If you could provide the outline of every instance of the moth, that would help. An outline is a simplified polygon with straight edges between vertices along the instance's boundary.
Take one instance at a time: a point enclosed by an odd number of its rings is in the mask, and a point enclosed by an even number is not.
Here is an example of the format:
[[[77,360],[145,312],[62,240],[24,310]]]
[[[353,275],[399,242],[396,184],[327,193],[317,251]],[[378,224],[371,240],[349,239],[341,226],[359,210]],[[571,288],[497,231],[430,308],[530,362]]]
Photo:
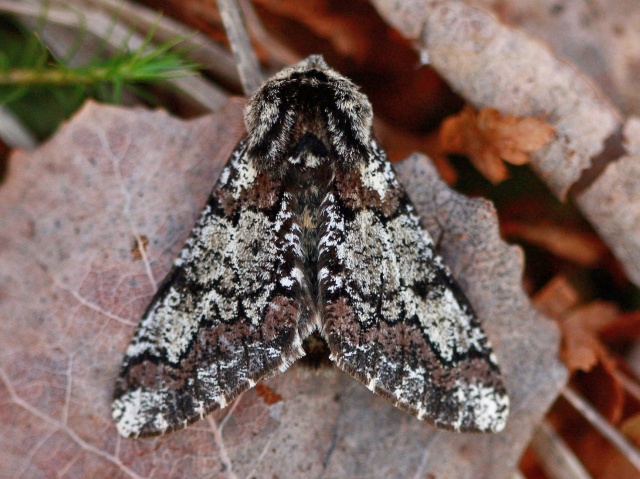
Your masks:
[[[430,236],[421,229],[416,212],[385,155],[372,136],[372,105],[352,82],[327,66],[321,56],[312,56],[292,67],[286,68],[262,85],[245,108],[247,133],[234,150],[181,253],[144,314],[127,352],[116,384],[112,412],[119,433],[124,436],[157,435],[179,429],[228,404],[259,381],[286,369],[303,354],[303,340],[316,330],[325,338],[334,364],[401,409],[436,426],[457,431],[501,431],[505,426],[510,403],[496,359],[470,303],[436,252]]]

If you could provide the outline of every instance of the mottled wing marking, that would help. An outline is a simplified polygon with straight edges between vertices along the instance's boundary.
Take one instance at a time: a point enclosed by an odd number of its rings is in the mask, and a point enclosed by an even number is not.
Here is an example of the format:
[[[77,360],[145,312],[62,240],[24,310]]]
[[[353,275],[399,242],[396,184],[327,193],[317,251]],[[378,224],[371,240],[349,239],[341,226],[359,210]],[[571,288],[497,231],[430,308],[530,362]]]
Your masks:
[[[120,435],[131,436],[160,434],[183,427],[213,410],[224,406],[259,380],[287,367],[302,354],[299,324],[308,314],[307,286],[302,278],[300,238],[300,229],[291,211],[292,197],[266,173],[259,173],[245,153],[245,147],[242,141],[233,154],[173,269],[157,293],[142,319],[140,326],[126,353],[122,371],[116,385],[113,413]]]
[[[455,430],[498,431],[505,427],[509,401],[495,359],[472,308],[442,263],[384,155],[371,138],[372,112],[370,103],[352,82],[329,68],[320,57],[314,56],[276,75],[255,93],[244,112],[248,135],[236,148],[176,264],[152,301],[127,352],[114,397],[113,414],[120,434],[127,436],[158,434],[179,428],[230,402],[239,394],[302,355],[301,340],[319,327],[338,365],[401,408],[435,425]]]
[[[362,160],[357,170],[336,172],[336,187],[325,197],[321,212],[321,237],[319,245],[319,289],[324,306],[323,333],[338,366],[366,384],[371,390],[388,398],[397,406],[437,426],[460,431],[499,431],[505,426],[509,402],[492,350],[469,303],[436,253],[430,238],[421,228],[413,208],[382,151],[373,144],[371,157]]]

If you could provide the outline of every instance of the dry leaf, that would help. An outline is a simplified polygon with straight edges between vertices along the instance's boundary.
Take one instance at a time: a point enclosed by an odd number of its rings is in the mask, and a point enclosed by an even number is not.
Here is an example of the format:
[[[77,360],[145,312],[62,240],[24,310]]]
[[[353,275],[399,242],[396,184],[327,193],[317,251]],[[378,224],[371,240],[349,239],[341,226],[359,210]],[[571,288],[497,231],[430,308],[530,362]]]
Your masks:
[[[554,129],[543,121],[535,118],[519,118],[511,116],[501,116],[497,110],[490,108],[484,108],[477,112],[468,105],[458,115],[447,118],[442,124],[439,134],[439,145],[442,152],[453,153],[467,156],[476,168],[493,183],[498,183],[508,177],[508,171],[503,161],[518,165],[529,163],[528,153],[535,152],[551,141],[555,135]]]
[[[618,315],[618,309],[613,303],[593,302],[587,305],[578,306],[579,295],[563,276],[557,276],[535,295],[533,301],[537,308],[559,323],[562,333],[561,357],[571,373],[577,370],[589,371],[602,361],[613,366],[613,361],[606,347],[600,340],[597,334],[612,323]]]
[[[568,315],[570,311],[579,303],[580,298],[578,293],[569,283],[564,276],[558,275],[546,284],[533,298],[533,302],[537,309],[550,318],[558,320]]]
[[[640,110],[640,97],[637,93],[638,89],[638,69],[640,65],[640,30],[638,26],[638,10],[625,0],[593,0],[589,2],[568,2],[560,4],[553,4],[523,0],[482,0],[482,4],[489,5],[499,15],[500,20],[524,30],[552,46],[559,54],[573,62],[602,88],[607,96],[626,114],[637,114]]]
[[[607,348],[600,340],[598,335],[599,331],[608,325],[614,320],[618,313],[617,307],[610,303],[595,302],[579,307],[572,311],[559,322],[563,337],[561,352],[561,358],[571,372],[578,370],[589,371],[601,362],[608,369],[615,370],[615,363]]]
[[[579,295],[563,276],[557,276],[535,295],[534,302],[536,307],[558,321],[562,334],[561,359],[572,373],[579,370],[590,373],[580,377],[578,382],[594,404],[612,422],[618,422],[622,416],[625,403],[625,394],[618,373],[618,365],[601,338],[602,332],[608,330],[619,321],[619,311],[613,303],[597,302],[579,306]]]
[[[620,426],[621,431],[636,447],[640,448],[640,414],[636,414],[624,420]]]
[[[637,285],[640,285],[640,150],[640,122],[636,119],[627,123],[625,133],[629,154],[610,164],[595,182],[576,199],[577,203],[603,239],[611,248],[630,279]]]
[[[399,170],[429,230],[442,241],[444,255],[478,311],[502,365],[513,408],[506,430],[498,435],[458,434],[437,430],[400,411],[333,366],[315,371],[299,365],[245,393],[237,402],[182,431],[158,438],[124,439],[118,436],[110,415],[111,396],[124,351],[149,300],[183,244],[223,164],[240,133],[242,102],[233,102],[220,113],[194,121],[180,121],[163,113],[88,105],[50,141],[34,152],[14,154],[7,179],[0,192],[0,342],[0,424],[0,462],[7,477],[51,477],[63,470],[65,477],[259,477],[369,477],[508,478],[515,467],[534,427],[566,381],[566,371],[556,359],[558,335],[555,325],[534,312],[519,285],[522,269],[522,252],[500,241],[495,213],[486,201],[466,199],[446,188],[424,157],[400,163]]]
[[[373,4],[383,17],[407,38],[412,40],[422,55],[428,55],[432,66],[446,79],[453,89],[475,106],[494,108],[511,115],[526,117],[545,116],[558,133],[553,141],[534,155],[531,166],[552,191],[563,200],[569,189],[589,166],[593,157],[601,153],[605,142],[620,128],[619,115],[590,80],[563,59],[556,58],[545,45],[518,29],[501,24],[492,13],[460,0],[435,1],[429,0],[415,0],[400,2],[393,0],[372,0]]]

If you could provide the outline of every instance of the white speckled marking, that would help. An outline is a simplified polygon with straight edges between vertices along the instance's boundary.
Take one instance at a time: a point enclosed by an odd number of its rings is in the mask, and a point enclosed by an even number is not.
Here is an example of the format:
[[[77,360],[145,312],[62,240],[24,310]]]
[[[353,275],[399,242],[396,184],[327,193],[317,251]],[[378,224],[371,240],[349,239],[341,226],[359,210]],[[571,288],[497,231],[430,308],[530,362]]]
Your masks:
[[[162,404],[166,404],[167,396],[167,390],[143,391],[140,389],[134,389],[113,402],[112,415],[116,423],[118,431],[121,435],[126,437],[139,435],[143,427],[147,421],[148,411]],[[157,415],[154,420],[157,420]]]
[[[465,419],[470,416],[473,422],[479,430],[488,431],[499,432],[503,430],[506,424],[506,417],[502,411],[507,411],[509,407],[509,398],[505,395],[498,395],[494,389],[486,387],[481,384],[464,384],[457,380],[454,394],[459,402],[466,405],[468,407],[459,410],[459,414],[457,419],[453,424],[454,429],[459,430]]]
[[[384,200],[387,193],[387,182],[383,172],[378,171],[376,163],[360,163],[360,172],[361,180],[364,186],[377,192],[381,200]]]

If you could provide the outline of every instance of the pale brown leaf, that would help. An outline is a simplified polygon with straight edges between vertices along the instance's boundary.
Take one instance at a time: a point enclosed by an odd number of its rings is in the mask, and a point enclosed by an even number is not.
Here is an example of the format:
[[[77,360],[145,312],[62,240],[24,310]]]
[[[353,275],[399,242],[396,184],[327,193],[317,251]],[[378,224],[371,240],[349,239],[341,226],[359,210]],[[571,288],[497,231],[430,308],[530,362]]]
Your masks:
[[[544,116],[555,129],[557,136],[550,144],[536,153],[531,163],[533,169],[558,197],[564,199],[569,189],[591,164],[592,158],[601,153],[607,140],[620,129],[619,114],[595,86],[592,81],[563,59],[558,57],[546,46],[520,29],[507,26],[490,12],[459,0],[436,1],[428,0],[371,0],[380,14],[404,36],[412,41],[421,55],[428,55],[431,64],[457,92],[477,108],[490,107],[511,115],[526,117]]]
[[[557,276],[544,287],[534,298],[534,303],[538,309],[557,321],[560,326],[562,334],[561,358],[572,373],[578,370],[589,372],[598,364],[605,363],[605,367],[611,371],[615,370],[614,362],[607,348],[599,338],[599,333],[613,323],[619,314],[618,308],[612,303],[597,301],[582,305],[579,304],[580,298],[577,292],[567,281],[563,276]]]
[[[550,45],[561,56],[569,59],[588,75],[625,114],[638,114],[640,110],[640,95],[638,95],[640,59],[640,30],[638,26],[638,9],[636,3],[631,3],[627,0],[593,0],[589,2],[567,2],[562,4],[550,2],[532,2],[528,0],[473,0],[490,7],[499,17],[501,21],[526,31]]]
[[[520,286],[522,255],[519,249],[500,241],[495,212],[486,201],[466,199],[445,187],[426,158],[417,157],[399,164],[400,174],[434,238],[441,241],[442,251],[480,315],[502,366],[512,402],[512,413],[505,431],[497,435],[458,434],[436,430],[400,411],[334,367],[314,371],[299,365],[244,394],[237,402],[182,431],[158,438],[124,439],[118,436],[110,415],[111,396],[124,351],[147,304],[185,240],[223,164],[240,135],[242,102],[231,102],[221,113],[193,121],[180,121],[160,112],[88,105],[50,141],[32,153],[14,154],[6,181],[0,192],[0,381],[0,463],[7,477],[124,478],[171,477],[262,478],[285,477],[421,477],[491,479],[509,478],[535,426],[566,380],[566,372],[556,359],[558,333],[554,325],[533,311]]]
[[[611,247],[631,281],[640,286],[640,123],[639,119],[632,119],[625,125],[625,138],[629,153],[607,167],[597,180],[577,198],[577,203],[603,239]]]
[[[577,306],[580,300],[579,294],[561,274],[555,277],[540,290],[536,294],[533,298],[533,303],[537,309],[550,318],[558,320],[568,315],[571,309]]]

